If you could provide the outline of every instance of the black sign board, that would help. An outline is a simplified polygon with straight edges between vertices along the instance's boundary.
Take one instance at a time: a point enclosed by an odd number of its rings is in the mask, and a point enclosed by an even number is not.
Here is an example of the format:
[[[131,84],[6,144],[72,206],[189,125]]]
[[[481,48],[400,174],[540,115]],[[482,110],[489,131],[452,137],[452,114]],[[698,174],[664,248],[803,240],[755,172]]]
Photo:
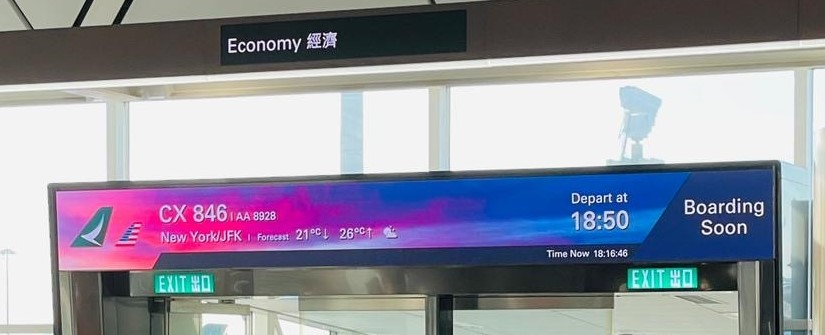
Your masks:
[[[221,65],[230,65],[346,59],[373,57],[399,56],[465,52],[467,47],[467,16],[465,10],[327,19],[231,25],[221,26]]]

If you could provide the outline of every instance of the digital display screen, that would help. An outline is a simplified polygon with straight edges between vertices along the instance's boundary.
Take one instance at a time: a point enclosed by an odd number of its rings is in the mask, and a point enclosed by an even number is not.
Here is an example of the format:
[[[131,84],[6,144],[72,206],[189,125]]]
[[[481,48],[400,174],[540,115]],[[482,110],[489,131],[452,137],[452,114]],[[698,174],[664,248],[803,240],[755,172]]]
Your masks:
[[[214,275],[210,273],[154,273],[154,294],[212,294],[215,290],[215,286]]]
[[[65,271],[88,271],[254,267],[566,264],[603,263],[733,261],[770,259],[774,258],[775,214],[775,169],[765,168],[633,172],[628,173],[474,176],[365,179],[318,181],[269,182],[106,189],[54,189],[53,201],[59,269]]]
[[[627,274],[627,290],[647,290],[670,289],[695,289],[699,288],[699,282],[698,269],[694,267],[686,267],[682,268],[629,268]]]

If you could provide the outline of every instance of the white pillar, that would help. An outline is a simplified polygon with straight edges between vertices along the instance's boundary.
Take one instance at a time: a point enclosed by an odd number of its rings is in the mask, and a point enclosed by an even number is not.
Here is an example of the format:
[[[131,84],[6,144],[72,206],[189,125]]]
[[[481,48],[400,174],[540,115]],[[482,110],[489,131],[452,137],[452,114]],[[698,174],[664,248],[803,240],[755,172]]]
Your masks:
[[[128,102],[118,101],[109,101],[107,105],[107,180],[129,180],[129,106]]]
[[[363,92],[345,92],[341,94],[341,117],[340,160],[341,164],[340,166],[341,174],[356,174],[363,173]]]
[[[794,71],[795,82],[794,87],[794,159],[793,163],[810,171],[813,166],[813,150],[812,146],[813,142],[813,93],[812,89],[813,85],[813,73],[811,69],[805,68]]]

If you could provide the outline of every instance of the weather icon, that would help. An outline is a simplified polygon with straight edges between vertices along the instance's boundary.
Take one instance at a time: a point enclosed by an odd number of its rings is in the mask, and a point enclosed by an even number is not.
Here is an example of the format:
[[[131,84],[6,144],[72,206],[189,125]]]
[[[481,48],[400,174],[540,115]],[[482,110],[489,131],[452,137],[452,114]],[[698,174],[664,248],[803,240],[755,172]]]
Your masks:
[[[388,226],[384,228],[383,231],[384,236],[388,239],[396,239],[398,238],[398,234],[396,232],[395,228],[392,227],[392,226]]]

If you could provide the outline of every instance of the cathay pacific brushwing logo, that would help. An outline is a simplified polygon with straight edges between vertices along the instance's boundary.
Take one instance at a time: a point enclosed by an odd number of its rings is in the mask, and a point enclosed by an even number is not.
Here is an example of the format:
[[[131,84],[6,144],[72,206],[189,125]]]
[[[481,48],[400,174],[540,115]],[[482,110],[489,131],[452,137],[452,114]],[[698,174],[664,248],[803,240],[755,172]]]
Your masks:
[[[73,247],[101,247],[104,241],[112,212],[112,207],[100,207],[97,211],[87,223],[75,239],[71,245]]]

